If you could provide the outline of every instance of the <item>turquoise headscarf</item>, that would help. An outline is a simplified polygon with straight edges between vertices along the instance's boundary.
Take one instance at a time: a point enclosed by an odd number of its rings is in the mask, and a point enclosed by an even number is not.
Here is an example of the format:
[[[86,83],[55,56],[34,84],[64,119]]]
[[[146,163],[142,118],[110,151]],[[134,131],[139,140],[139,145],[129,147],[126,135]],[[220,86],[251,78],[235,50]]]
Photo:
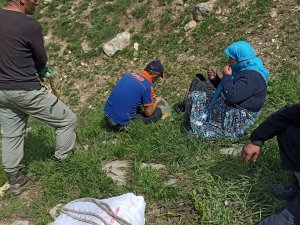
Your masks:
[[[267,85],[267,80],[269,76],[269,72],[264,66],[262,60],[255,55],[255,51],[249,43],[245,41],[237,41],[227,47],[224,52],[227,55],[233,59],[237,60],[237,63],[233,64],[232,67],[232,79],[233,79],[239,74],[244,71],[251,70],[257,71],[264,79]],[[219,84],[219,85],[212,98],[211,99],[210,103],[208,104],[207,111],[210,111],[216,101],[219,97],[221,93],[223,88],[222,84]]]
[[[232,65],[233,75],[232,73],[233,78],[240,73],[244,71],[251,70],[257,71],[264,79],[267,85],[267,81],[269,76],[269,71],[265,68],[261,59],[256,56],[254,50],[250,44],[248,42],[244,41],[237,41],[232,44],[225,49],[225,54],[229,56],[231,58],[237,60],[237,63],[236,63]]]

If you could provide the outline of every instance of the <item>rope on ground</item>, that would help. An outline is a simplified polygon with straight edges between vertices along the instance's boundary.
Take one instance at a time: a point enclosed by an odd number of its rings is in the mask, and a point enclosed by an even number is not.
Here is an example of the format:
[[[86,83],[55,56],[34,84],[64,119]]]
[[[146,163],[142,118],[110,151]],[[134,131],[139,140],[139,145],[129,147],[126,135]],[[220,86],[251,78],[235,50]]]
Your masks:
[[[83,198],[71,202],[70,204],[77,202],[85,202],[94,203],[106,213],[113,218],[121,225],[131,225],[131,223],[127,222],[127,221],[120,217],[115,214],[114,213],[109,205],[106,203],[93,198]],[[100,220],[106,225],[108,225],[109,224],[105,222],[103,218],[95,213],[91,212],[77,210],[71,209],[65,206],[65,207],[62,208],[61,212],[74,219],[79,221],[89,223],[95,225],[99,225],[97,223],[87,219],[76,216],[71,213],[77,214],[86,215],[95,217]]]

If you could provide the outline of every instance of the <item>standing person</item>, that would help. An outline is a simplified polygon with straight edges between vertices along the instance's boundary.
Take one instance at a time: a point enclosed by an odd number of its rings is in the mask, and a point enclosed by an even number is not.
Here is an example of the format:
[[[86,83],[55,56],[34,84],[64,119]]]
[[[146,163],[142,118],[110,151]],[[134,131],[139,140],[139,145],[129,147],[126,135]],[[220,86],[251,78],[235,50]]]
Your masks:
[[[192,132],[197,138],[204,137],[214,139],[224,137],[234,139],[244,135],[246,129],[253,123],[260,113],[266,98],[267,90],[267,80],[270,72],[265,68],[261,59],[257,57],[253,48],[247,41],[237,41],[226,48],[224,52],[228,57],[228,65],[224,66],[222,79],[218,77],[215,70],[209,69],[207,73],[208,79],[201,75],[197,75],[191,84],[190,88],[190,92],[185,103],[177,104],[174,105],[176,111],[185,111],[189,118],[190,128]]]
[[[138,73],[126,73],[118,82],[112,91],[105,105],[104,112],[108,125],[114,130],[119,131],[124,130],[131,120],[137,117],[141,119],[145,125],[157,121],[162,117],[162,111],[156,106],[161,102],[162,98],[161,96],[156,96],[154,93],[153,84],[161,78],[163,77],[164,70],[163,66],[159,60],[155,60],[150,62],[142,72]],[[142,105],[144,108],[144,112],[139,112],[139,107]]]
[[[297,104],[289,105],[271,115],[252,132],[250,138],[250,142],[244,146],[241,155],[242,159],[245,164],[252,158],[255,163],[260,154],[261,147],[265,141],[277,136],[277,139],[279,147],[282,169],[294,172],[298,182],[290,185],[277,185],[273,191],[273,194],[278,198],[290,200],[285,207],[280,210],[279,212],[268,218],[262,221],[259,225],[267,225],[300,224],[300,145],[299,141],[300,135],[300,103]]]
[[[41,25],[34,19],[26,16],[27,14],[33,15],[36,7],[39,3],[39,0],[9,0],[6,5],[0,11],[0,116],[2,139],[2,160],[4,168],[8,175],[11,190],[13,195],[17,195],[23,192],[25,184],[31,179],[23,173],[23,166],[21,163],[24,153],[24,137],[29,115],[42,121],[55,128],[56,138],[56,145],[54,159],[59,161],[66,158],[69,151],[74,148],[76,137],[75,130],[77,122],[76,115],[55,96],[46,90],[40,83],[36,73],[44,74],[47,61],[47,57],[44,46]]]

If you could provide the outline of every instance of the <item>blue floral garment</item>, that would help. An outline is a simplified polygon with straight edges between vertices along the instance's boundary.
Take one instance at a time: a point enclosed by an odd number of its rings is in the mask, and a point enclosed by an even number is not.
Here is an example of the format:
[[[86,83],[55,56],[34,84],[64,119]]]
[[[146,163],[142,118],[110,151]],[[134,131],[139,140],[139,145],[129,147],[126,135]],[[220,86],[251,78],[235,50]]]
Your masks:
[[[201,137],[205,137],[215,139],[222,137],[233,139],[237,139],[239,137],[244,135],[247,128],[253,123],[260,113],[261,112],[254,112],[244,109],[228,105],[224,99],[220,96],[216,101],[210,111],[206,110],[212,96],[209,92],[205,92],[193,91],[188,96],[188,102],[192,103],[190,106],[190,123],[192,132],[197,138]]]

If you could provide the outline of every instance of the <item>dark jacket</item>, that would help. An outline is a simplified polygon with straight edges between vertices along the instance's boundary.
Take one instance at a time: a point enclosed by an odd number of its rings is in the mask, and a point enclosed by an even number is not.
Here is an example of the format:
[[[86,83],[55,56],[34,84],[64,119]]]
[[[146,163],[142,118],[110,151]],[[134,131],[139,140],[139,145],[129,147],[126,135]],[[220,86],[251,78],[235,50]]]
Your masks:
[[[245,109],[256,112],[260,111],[265,101],[267,92],[267,86],[263,77],[257,72],[253,70],[248,70],[250,71],[245,71],[237,75],[233,80],[231,76],[226,75],[222,78],[221,82],[223,86],[223,95],[225,99],[229,104],[236,105]]]
[[[278,141],[281,156],[281,160],[283,169],[294,171],[300,171],[300,103],[297,104],[289,105],[278,111],[274,113],[269,117],[253,131],[250,137],[250,141],[263,141],[263,142],[276,136]]]

